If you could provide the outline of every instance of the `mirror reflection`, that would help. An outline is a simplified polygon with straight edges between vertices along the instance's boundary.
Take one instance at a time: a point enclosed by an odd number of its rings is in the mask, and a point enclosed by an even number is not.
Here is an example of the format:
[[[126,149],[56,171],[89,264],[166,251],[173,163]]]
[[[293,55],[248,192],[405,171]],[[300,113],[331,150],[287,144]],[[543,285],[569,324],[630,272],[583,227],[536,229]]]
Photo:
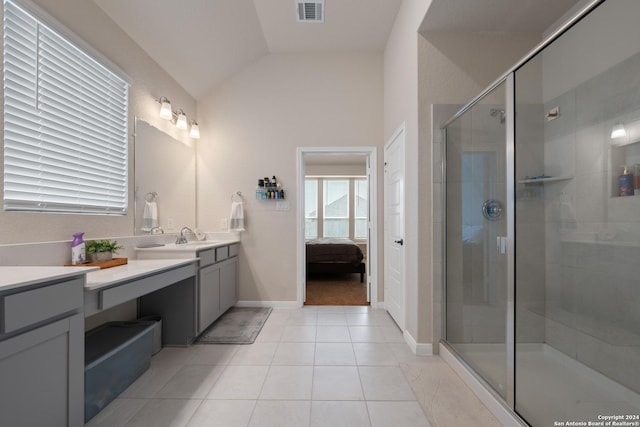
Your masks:
[[[159,226],[165,233],[176,232],[184,225],[195,226],[196,190],[195,159],[195,143],[187,144],[177,140],[143,120],[136,118],[135,129],[135,202],[134,234],[149,234],[154,226]]]

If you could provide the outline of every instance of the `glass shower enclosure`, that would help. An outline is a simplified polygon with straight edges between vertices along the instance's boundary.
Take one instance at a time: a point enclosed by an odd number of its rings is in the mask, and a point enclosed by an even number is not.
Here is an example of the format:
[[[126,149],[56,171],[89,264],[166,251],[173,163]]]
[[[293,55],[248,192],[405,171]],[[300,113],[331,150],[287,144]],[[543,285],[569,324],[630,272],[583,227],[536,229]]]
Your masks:
[[[534,426],[550,426],[568,422],[604,422],[611,415],[631,425],[640,425],[640,42],[640,2],[631,0],[594,2],[445,124],[445,226],[444,345],[520,420]]]

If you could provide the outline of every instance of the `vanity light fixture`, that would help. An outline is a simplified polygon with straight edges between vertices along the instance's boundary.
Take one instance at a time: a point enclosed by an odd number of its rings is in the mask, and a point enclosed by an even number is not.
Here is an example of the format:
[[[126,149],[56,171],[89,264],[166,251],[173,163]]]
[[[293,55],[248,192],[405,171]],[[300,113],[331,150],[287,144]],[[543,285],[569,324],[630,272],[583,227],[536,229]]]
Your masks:
[[[194,139],[200,139],[200,133],[198,123],[194,120],[189,121],[186,115],[182,109],[175,111],[172,110],[171,103],[166,97],[161,97],[154,100],[161,105],[159,113],[160,117],[166,120],[170,120],[178,129],[185,130],[191,126],[189,136]]]
[[[200,139],[200,134],[199,127],[198,123],[194,120],[192,120],[191,123],[190,133],[190,137],[194,139]]]
[[[185,130],[188,128],[187,118],[183,110],[179,110],[177,114],[176,127],[180,129]]]
[[[623,138],[627,136],[627,133],[625,128],[623,124],[619,122],[618,122],[613,126],[611,134],[611,139],[618,139]]]
[[[160,111],[159,113],[160,117],[166,120],[171,120],[173,119],[173,115],[170,101],[165,97],[161,97],[158,101],[161,105]]]

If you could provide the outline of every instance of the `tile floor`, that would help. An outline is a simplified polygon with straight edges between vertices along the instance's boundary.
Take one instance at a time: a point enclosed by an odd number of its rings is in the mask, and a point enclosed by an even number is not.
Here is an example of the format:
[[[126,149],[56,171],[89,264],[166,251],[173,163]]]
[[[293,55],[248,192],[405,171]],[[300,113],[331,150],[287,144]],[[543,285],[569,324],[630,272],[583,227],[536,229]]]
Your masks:
[[[307,426],[394,426],[500,426],[498,422],[440,357],[415,357],[404,342],[401,332],[385,311],[361,307],[339,307],[314,306],[296,310],[274,309],[255,343],[251,345],[194,345],[188,348],[165,348],[153,357],[150,369],[90,422],[88,426],[151,426],[155,427],[252,426],[302,427]]]

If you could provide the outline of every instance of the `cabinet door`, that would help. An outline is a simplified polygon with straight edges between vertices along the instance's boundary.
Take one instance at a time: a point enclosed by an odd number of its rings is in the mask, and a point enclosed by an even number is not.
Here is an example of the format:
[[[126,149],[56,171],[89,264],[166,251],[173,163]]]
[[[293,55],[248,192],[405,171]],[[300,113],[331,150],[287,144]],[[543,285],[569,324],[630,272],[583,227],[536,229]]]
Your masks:
[[[223,263],[220,269],[220,306],[221,312],[224,312],[237,303],[237,271],[238,259],[234,258],[224,263]]]
[[[84,426],[84,348],[84,319],[80,313],[0,342],[0,416],[2,426]]]
[[[216,264],[199,270],[199,318],[198,333],[202,332],[221,314],[220,307],[220,265]]]

